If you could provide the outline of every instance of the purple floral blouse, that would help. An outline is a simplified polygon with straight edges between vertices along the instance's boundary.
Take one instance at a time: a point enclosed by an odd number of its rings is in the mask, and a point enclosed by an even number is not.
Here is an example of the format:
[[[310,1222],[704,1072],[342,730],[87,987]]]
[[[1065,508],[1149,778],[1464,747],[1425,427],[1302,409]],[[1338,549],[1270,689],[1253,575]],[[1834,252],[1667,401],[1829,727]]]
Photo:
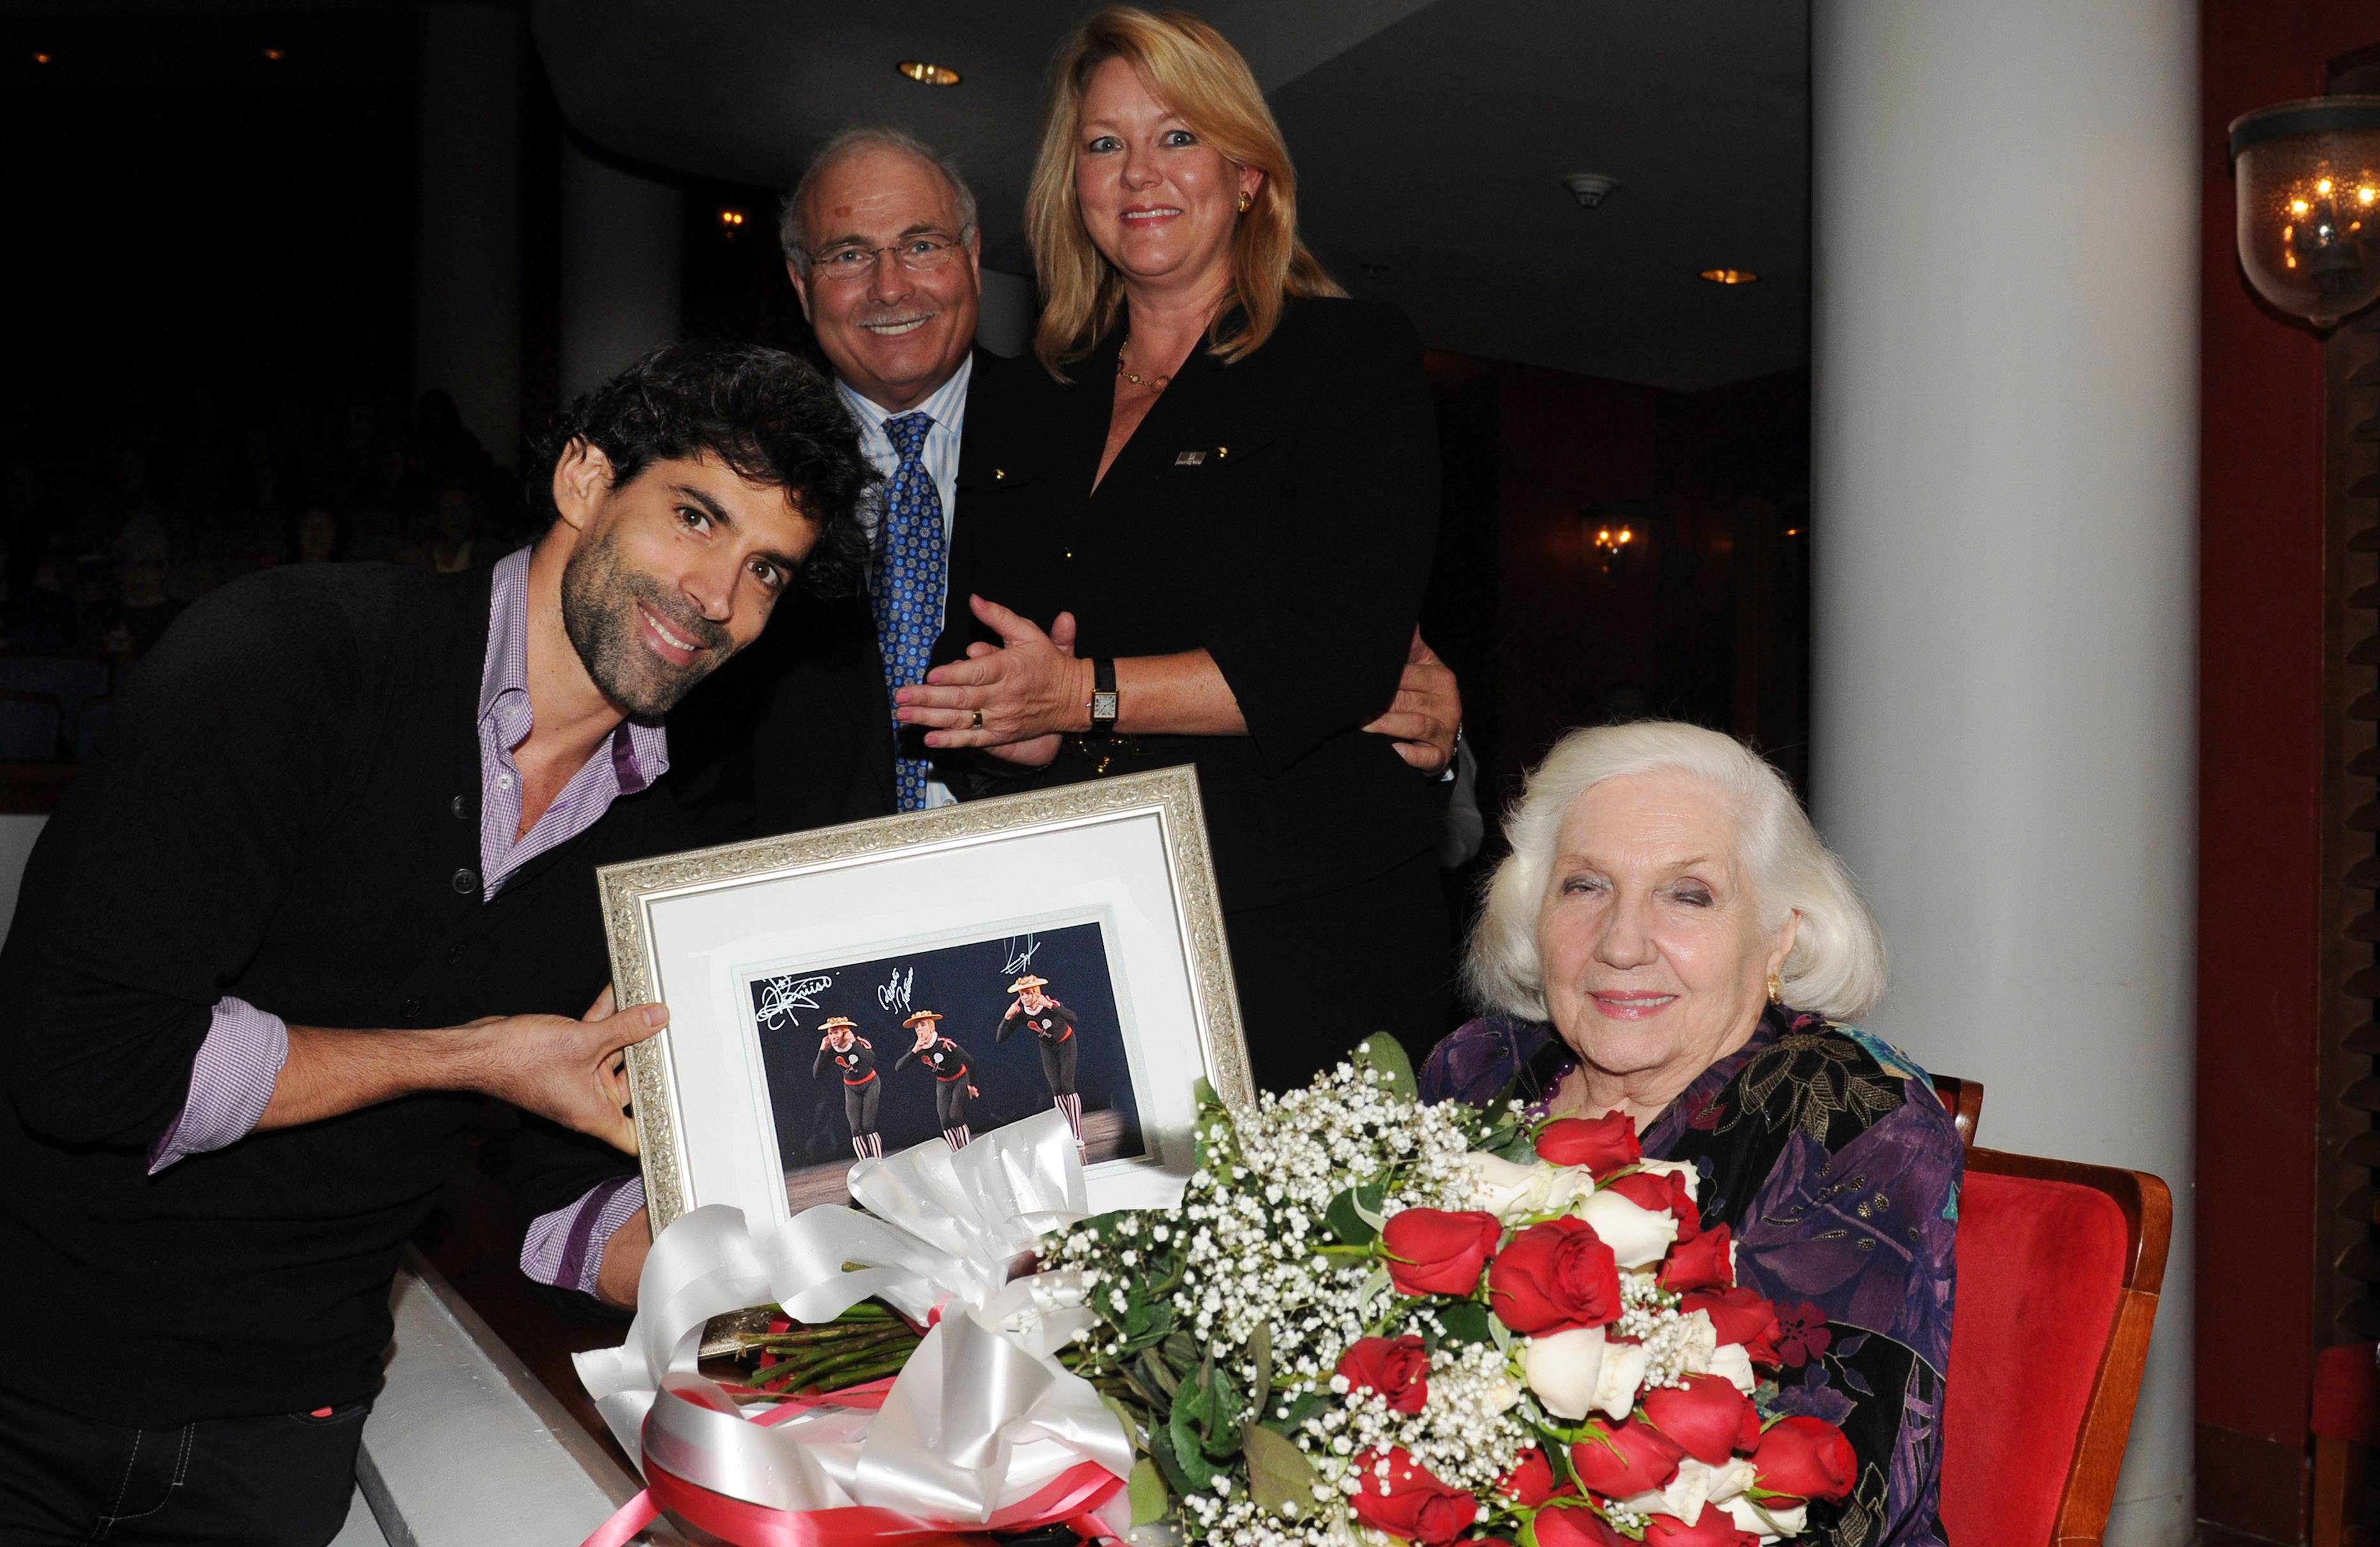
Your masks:
[[[1813,1505],[1803,1541],[1833,1547],[1939,1547],[1947,1540],[1938,1517],[1940,1427],[1955,1283],[1954,1240],[1963,1149],[1925,1071],[1882,1040],[1805,1013],[1771,1006],[1748,1045],[1711,1065],[1641,1135],[1646,1154],[1696,1166],[1704,1228],[1728,1225],[1737,1244],[1738,1280],[1776,1303],[1784,1364],[1754,1393],[1763,1415],[1813,1414],[1842,1427],[1861,1463],[1852,1495],[1836,1505]],[[1438,1044],[1421,1072],[1422,1096],[1482,1104],[1516,1095],[1542,1103],[1575,1062],[1547,1025],[1474,1020]]]

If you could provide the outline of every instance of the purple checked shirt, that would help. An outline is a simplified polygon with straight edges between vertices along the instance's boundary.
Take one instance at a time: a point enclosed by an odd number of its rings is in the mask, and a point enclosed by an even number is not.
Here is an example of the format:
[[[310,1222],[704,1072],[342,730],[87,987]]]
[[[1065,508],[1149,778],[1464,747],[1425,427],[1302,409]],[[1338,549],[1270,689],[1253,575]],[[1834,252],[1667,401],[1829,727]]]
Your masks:
[[[522,808],[521,775],[512,755],[534,726],[527,674],[528,549],[500,560],[492,575],[491,623],[478,711],[481,792],[480,844],[484,900],[495,897],[508,877],[535,857],[583,833],[603,816],[616,798],[642,791],[668,770],[667,737],[660,726],[624,721],[600,753],[589,757],[527,833],[516,838]],[[150,1151],[152,1175],[192,1154],[221,1149],[251,1132],[261,1117],[289,1052],[286,1024],[280,1017],[231,996],[214,1005],[211,1025],[195,1059],[185,1106]],[[604,1241],[643,1202],[640,1181],[632,1178],[597,1188],[577,1203],[535,1222],[523,1253],[523,1270],[541,1281],[591,1291]]]

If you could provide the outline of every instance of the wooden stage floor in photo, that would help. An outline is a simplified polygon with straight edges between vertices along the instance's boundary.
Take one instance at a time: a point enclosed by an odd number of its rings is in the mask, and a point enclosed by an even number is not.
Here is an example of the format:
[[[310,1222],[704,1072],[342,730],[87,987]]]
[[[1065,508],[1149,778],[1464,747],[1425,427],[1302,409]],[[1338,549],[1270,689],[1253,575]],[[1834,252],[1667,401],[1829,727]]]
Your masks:
[[[848,1203],[844,1185],[851,1165],[850,1161],[808,1167],[787,1176],[787,1199],[795,1212],[820,1204],[841,1204]],[[1111,1108],[1083,1113],[1083,1139],[1090,1165],[1123,1155],[1125,1129],[1122,1117]],[[1139,1154],[1136,1135],[1133,1153]]]

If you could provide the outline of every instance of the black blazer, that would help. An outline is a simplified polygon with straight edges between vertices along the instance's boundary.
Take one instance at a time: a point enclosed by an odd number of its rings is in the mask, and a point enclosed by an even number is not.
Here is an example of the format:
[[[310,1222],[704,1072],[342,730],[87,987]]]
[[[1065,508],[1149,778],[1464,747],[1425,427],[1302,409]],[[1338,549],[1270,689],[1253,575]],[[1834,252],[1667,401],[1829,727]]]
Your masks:
[[[953,659],[984,632],[965,610],[970,590],[1020,610],[1046,628],[1061,610],[1076,614],[1079,654],[1114,658],[1208,649],[1234,694],[1249,729],[1245,737],[1146,736],[1108,764],[1111,773],[1186,762],[1197,766],[1225,908],[1244,909],[1295,900],[1378,876],[1434,844],[1439,820],[1427,780],[1401,761],[1389,739],[1361,731],[1393,697],[1429,574],[1439,512],[1439,444],[1417,334],[1392,307],[1344,299],[1293,300],[1268,343],[1233,365],[1195,351],[1093,491],[1110,418],[1122,325],[1071,371],[1073,385],[1039,388],[1026,405],[1038,430],[1007,441],[995,478],[1011,490],[993,517],[965,503],[953,550],[951,610],[938,656]],[[1094,778],[1097,763],[1072,741],[1040,783]]]
[[[698,812],[706,838],[714,841],[801,830],[891,814],[895,808],[893,720],[869,599],[862,593],[829,600],[802,596],[787,597],[760,640],[724,666],[670,717],[674,778],[687,769],[680,799]],[[953,496],[955,531],[975,520],[1004,525],[1002,508],[1022,485],[1009,480],[1007,446],[1035,428],[1025,408],[1038,392],[1038,369],[977,348],[973,357]]]

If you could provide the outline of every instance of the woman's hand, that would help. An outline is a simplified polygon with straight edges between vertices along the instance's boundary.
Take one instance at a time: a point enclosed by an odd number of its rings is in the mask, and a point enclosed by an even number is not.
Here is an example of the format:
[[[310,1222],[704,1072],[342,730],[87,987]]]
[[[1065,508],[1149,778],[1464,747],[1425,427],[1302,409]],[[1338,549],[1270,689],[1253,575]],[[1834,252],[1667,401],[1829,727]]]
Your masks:
[[[1061,614],[1047,635],[1026,619],[996,603],[971,595],[968,602],[975,616],[1002,637],[999,647],[980,642],[969,647],[967,660],[948,663],[929,672],[924,684],[904,687],[895,692],[896,717],[902,723],[926,726],[929,747],[981,749],[1011,762],[1041,767],[1056,756],[1061,733],[1086,728],[1091,687],[1089,663],[1073,656],[1075,624],[1072,613]]]

